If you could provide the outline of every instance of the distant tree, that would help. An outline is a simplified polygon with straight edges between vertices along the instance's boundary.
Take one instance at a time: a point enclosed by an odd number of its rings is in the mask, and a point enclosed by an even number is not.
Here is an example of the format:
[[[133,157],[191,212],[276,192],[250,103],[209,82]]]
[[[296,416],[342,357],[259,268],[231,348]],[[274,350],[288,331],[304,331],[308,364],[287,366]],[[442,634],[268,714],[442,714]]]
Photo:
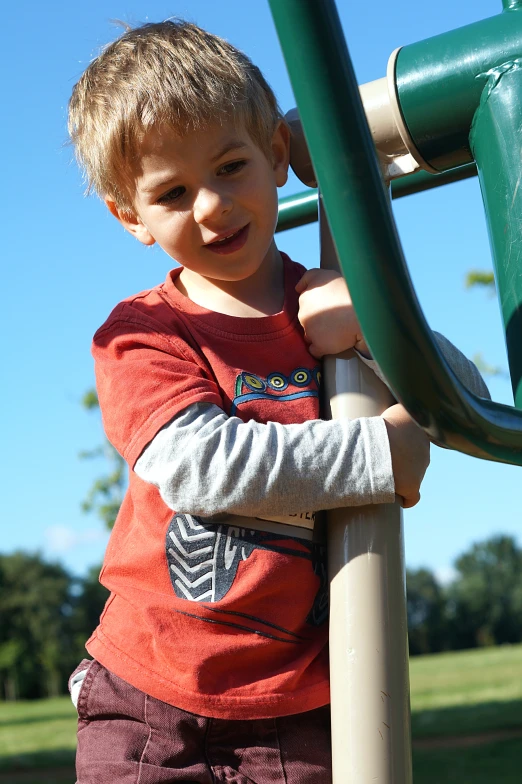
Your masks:
[[[478,286],[486,287],[492,294],[495,289],[495,284],[494,273],[491,271],[486,271],[472,270],[466,275],[465,284],[467,288]]]
[[[103,444],[93,450],[80,452],[80,458],[87,459],[104,458],[109,470],[94,481],[82,503],[82,509],[86,512],[93,512],[100,518],[107,528],[112,529],[122,502],[126,483],[125,461],[105,438]],[[106,601],[110,593],[99,581],[100,567],[92,567],[84,578],[78,582],[74,609],[73,626],[74,646],[83,650],[86,641],[97,626]],[[89,411],[99,411],[99,402],[95,389],[89,389],[82,399],[82,406]]]
[[[448,603],[453,648],[466,648],[497,644],[522,642],[522,551],[511,536],[499,535],[481,543],[475,544],[455,562],[457,577],[449,590]]]
[[[80,452],[81,459],[105,458],[109,470],[95,480],[82,504],[82,509],[86,512],[93,512],[103,521],[107,528],[112,529],[122,502],[126,483],[125,463],[122,457],[106,438],[103,444],[93,450]],[[95,389],[90,389],[85,394],[82,400],[83,407],[90,411],[99,409],[99,402]]]
[[[2,684],[0,693],[7,699],[28,698],[56,695],[63,692],[67,677],[77,657],[77,653],[71,646],[71,620],[73,613],[72,578],[62,566],[44,561],[40,555],[17,552],[9,555],[0,555],[0,680]]]
[[[409,646],[410,654],[415,655],[441,651],[448,647],[448,639],[445,612],[446,601],[443,590],[433,573],[427,569],[423,568],[416,570],[407,570],[406,580],[407,586],[407,611]]]
[[[471,358],[479,371],[482,375],[493,376],[501,376],[509,378],[509,375],[506,370],[499,366],[489,364],[483,357],[482,353],[478,352]]]
[[[486,289],[492,296],[495,292],[495,284],[494,273],[490,271],[473,270],[467,273],[465,280],[465,284],[466,288],[472,288],[481,287]],[[481,373],[488,376],[509,376],[504,369],[496,365],[492,365],[485,360],[480,352],[473,355],[473,361]]]
[[[91,567],[86,576],[78,582],[74,608],[73,624],[75,641],[75,647],[83,650],[85,643],[99,623],[101,613],[109,596],[109,592],[99,581],[100,567]]]

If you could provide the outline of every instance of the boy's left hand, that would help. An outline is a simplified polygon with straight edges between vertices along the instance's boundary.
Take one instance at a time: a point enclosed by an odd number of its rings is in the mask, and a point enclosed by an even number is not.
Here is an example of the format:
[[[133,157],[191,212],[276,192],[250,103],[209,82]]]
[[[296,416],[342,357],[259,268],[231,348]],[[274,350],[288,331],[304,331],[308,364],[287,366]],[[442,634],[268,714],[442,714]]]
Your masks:
[[[317,359],[326,354],[337,354],[352,347],[369,358],[370,353],[362,335],[345,280],[340,274],[334,271],[322,269],[313,269],[306,271],[295,288],[299,295],[299,307],[298,318],[305,332],[305,338],[309,344],[309,352]]]

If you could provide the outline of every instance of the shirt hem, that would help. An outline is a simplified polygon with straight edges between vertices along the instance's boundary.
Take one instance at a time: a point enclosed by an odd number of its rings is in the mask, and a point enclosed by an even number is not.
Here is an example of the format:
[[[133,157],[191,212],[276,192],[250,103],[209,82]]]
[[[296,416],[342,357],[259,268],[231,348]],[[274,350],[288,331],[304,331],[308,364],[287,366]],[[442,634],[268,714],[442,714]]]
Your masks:
[[[152,672],[120,650],[98,628],[86,644],[89,654],[108,670],[139,690],[152,697],[194,714],[209,718],[232,720],[248,720],[267,719],[303,713],[330,704],[329,682],[325,681],[300,691],[287,694],[273,694],[266,697],[245,697],[241,696],[227,697],[220,695],[203,695],[182,690],[156,673]]]

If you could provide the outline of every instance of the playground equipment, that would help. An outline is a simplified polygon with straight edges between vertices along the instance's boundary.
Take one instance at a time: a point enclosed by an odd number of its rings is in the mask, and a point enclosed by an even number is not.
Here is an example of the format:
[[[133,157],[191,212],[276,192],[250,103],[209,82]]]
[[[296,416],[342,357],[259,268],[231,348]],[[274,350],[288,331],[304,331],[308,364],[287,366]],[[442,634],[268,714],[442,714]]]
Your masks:
[[[386,78],[359,91],[333,0],[269,0],[297,102],[311,161],[300,148],[297,167],[306,184],[319,183],[323,265],[330,267],[338,262],[345,277],[366,339],[395,396],[435,443],[489,460],[522,465],[522,233],[520,229],[522,201],[522,0],[504,0],[501,15],[403,48],[392,55]],[[411,780],[409,709],[401,513],[398,505],[334,511],[329,522],[329,552],[331,588],[331,659],[334,784],[409,784]],[[505,327],[508,357],[516,408],[477,398],[461,385],[439,352],[419,306],[406,269],[383,180],[405,177],[392,188],[395,196],[473,175],[478,171],[492,247],[496,281]],[[350,417],[379,413],[388,405],[387,393],[354,356],[329,357],[325,370],[329,414]],[[279,228],[309,223],[319,196],[314,192],[282,203]]]

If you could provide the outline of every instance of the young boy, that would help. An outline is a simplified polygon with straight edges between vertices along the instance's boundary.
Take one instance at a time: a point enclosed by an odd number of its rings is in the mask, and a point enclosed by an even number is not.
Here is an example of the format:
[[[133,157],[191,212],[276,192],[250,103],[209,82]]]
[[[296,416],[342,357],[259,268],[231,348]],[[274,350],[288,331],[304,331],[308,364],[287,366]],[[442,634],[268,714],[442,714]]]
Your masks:
[[[110,782],[207,782],[323,784],[330,781],[326,553],[309,526],[315,510],[348,505],[394,502],[396,492],[408,507],[415,504],[429,459],[427,438],[398,404],[379,417],[340,422],[319,421],[320,368],[317,357],[353,346],[366,352],[342,277],[319,271],[307,272],[276,249],[277,188],[286,182],[290,137],[273,94],[258,69],[246,57],[224,41],[188,23],[171,21],[130,30],[92,62],[74,89],[70,107],[70,133],[90,183],[122,225],[144,245],[158,244],[181,265],[168,273],[165,283],[121,302],[95,336],[93,350],[100,403],[107,436],[130,464],[129,486],[108,547],[100,580],[112,591],[99,625],[86,646],[94,661],[84,661],[70,679],[79,714],[77,769],[79,784]],[[473,390],[487,394],[476,370],[441,338],[447,355]],[[338,314],[333,328],[324,329],[325,311]]]

